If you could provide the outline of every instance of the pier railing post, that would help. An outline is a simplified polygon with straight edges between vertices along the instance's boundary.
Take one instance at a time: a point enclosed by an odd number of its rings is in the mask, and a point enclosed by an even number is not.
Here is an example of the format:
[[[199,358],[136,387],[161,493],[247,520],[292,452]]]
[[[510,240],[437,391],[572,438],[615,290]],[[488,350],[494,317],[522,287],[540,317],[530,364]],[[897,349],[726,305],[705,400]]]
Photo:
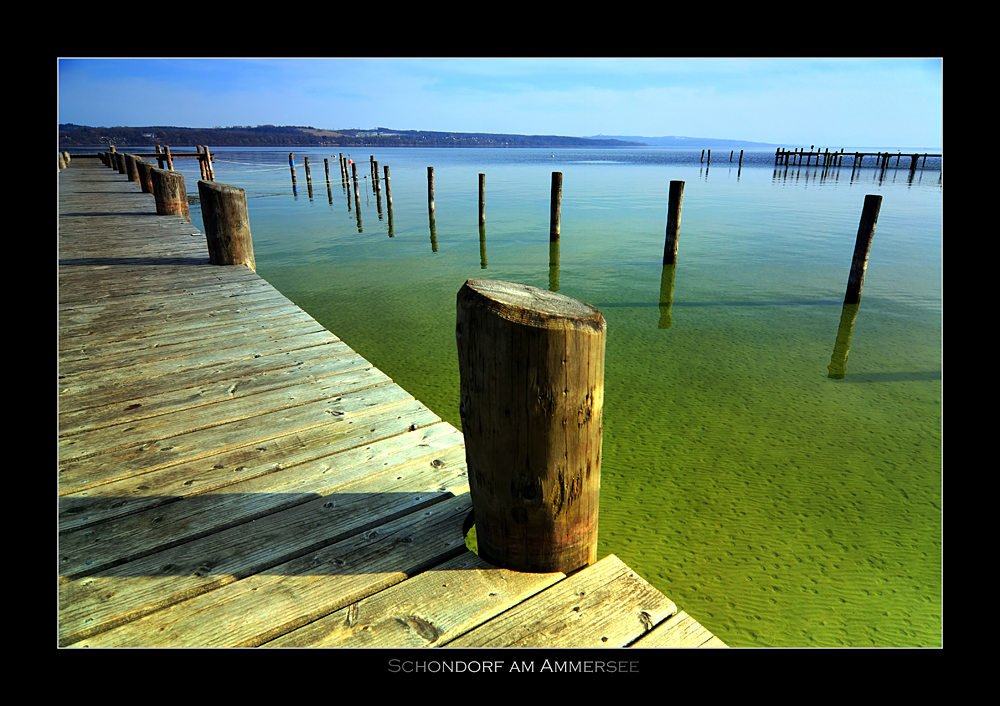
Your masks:
[[[151,170],[153,190],[157,215],[179,215],[189,222],[191,221],[184,179],[183,174],[174,171],[155,168]]]
[[[142,160],[137,160],[136,166],[139,174],[139,180],[141,187],[143,193],[153,193],[152,176],[151,171],[153,167],[152,163]]]
[[[256,272],[245,190],[239,187],[202,180],[198,182],[198,187],[211,265],[245,265],[252,271]]]
[[[599,310],[558,293],[511,282],[471,279],[458,291],[456,331],[460,374],[460,405],[479,555],[492,564],[523,572],[570,572],[597,561],[597,550],[606,322]]]
[[[859,304],[874,233],[883,196],[870,194],[865,197],[862,215],[860,221],[844,303],[849,304]]]

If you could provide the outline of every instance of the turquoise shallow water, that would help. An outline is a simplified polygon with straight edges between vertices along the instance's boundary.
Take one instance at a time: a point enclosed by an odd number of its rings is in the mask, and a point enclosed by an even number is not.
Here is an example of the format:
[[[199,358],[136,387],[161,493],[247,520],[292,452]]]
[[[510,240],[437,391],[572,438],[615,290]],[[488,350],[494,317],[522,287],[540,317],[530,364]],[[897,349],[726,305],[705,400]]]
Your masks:
[[[487,276],[551,288],[601,308],[608,322],[599,555],[615,553],[727,643],[736,646],[935,646],[941,644],[942,488],[942,193],[939,162],[910,175],[905,167],[886,172],[773,167],[773,153],[747,154],[741,170],[717,154],[708,169],[695,150],[382,150],[374,157],[392,171],[392,222],[365,180],[357,207],[340,184],[336,159],[329,163],[334,182],[327,193],[321,151],[296,152],[298,190],[292,193],[287,150],[218,150],[216,180],[246,188],[258,273],[450,423],[459,427],[457,354],[454,340],[455,296],[465,279]],[[883,201],[843,379],[828,377],[842,315],[842,303],[864,196],[878,192]],[[677,264],[670,280],[661,266],[669,181],[686,181]],[[562,235],[556,263],[547,241],[551,171],[563,171]],[[482,234],[477,221],[478,172],[486,173],[486,227]],[[432,233],[427,212],[427,166],[435,166],[435,221]],[[303,157],[310,156],[314,196],[307,195]],[[367,176],[370,150],[351,154]],[[197,171],[188,174],[188,190],[196,194]]]

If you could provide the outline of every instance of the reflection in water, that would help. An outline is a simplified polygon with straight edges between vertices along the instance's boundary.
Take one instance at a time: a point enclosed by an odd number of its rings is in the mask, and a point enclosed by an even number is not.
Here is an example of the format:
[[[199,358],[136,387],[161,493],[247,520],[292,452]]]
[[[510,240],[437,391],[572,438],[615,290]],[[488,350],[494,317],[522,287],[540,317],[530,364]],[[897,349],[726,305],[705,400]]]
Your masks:
[[[479,229],[480,249],[481,269],[487,269],[486,237],[486,233],[485,224],[480,224]]]
[[[550,240],[549,275],[549,290],[555,292],[559,291],[559,277],[560,255],[560,240]]]
[[[844,303],[834,351],[828,368],[829,372],[828,377],[834,379],[842,379],[846,376],[847,362],[853,330],[858,314],[860,304]]]
[[[660,317],[658,328],[663,329],[669,329],[672,325],[672,310],[676,264],[665,264],[662,271],[661,282],[659,307],[660,311]]]

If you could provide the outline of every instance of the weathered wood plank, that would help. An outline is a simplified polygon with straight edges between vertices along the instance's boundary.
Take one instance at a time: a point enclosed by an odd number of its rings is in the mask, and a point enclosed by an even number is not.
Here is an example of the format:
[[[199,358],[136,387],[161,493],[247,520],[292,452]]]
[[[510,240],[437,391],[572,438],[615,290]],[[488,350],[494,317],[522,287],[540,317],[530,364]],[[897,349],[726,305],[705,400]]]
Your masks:
[[[729,647],[684,611],[680,611],[675,615],[670,617],[655,627],[630,646],[636,648],[722,648]]]
[[[339,375],[354,373],[372,366],[368,361],[343,346],[343,355],[275,370],[268,370],[266,374],[245,375],[234,381],[228,380],[207,383],[188,388],[164,390],[154,395],[138,397],[128,405],[114,404],[59,414],[59,433],[62,438],[115,425],[130,424],[207,405],[240,399],[249,395],[292,387]]]
[[[353,416],[343,424],[323,425],[272,439],[266,442],[246,445],[190,461],[182,462],[144,475],[139,479],[128,478],[109,482],[94,488],[66,494],[59,499],[59,525],[62,534],[177,501],[183,498],[221,489],[254,478],[349,449],[381,442],[405,446],[412,440],[413,445],[425,443],[425,435],[434,436],[452,432],[453,428],[415,399]],[[134,526],[120,525],[111,530],[111,536],[134,531]],[[162,521],[158,515],[148,522],[157,523]],[[412,438],[404,434],[419,431]],[[379,452],[373,445],[371,455]],[[329,470],[321,465],[321,473]]]
[[[133,384],[138,381],[178,372],[212,367],[243,360],[248,360],[270,355],[281,355],[301,349],[335,342],[340,340],[327,331],[318,331],[275,340],[262,340],[218,350],[203,344],[196,350],[189,350],[187,355],[180,355],[160,360],[141,362],[121,368],[109,368],[93,371],[81,371],[74,374],[59,374],[60,397],[107,385]]]
[[[266,644],[270,647],[425,647],[444,645],[464,632],[505,611],[565,577],[561,572],[539,574],[515,572],[494,567],[469,551],[460,556],[393,587],[360,601]]]
[[[63,576],[78,577],[91,574],[209,534],[317,498],[341,492],[398,492],[400,487],[412,489],[407,483],[426,475],[426,468],[442,469],[459,479],[464,478],[464,451],[460,434],[449,425],[442,423],[432,429],[422,430],[322,457],[188,497],[182,500],[60,536],[60,571]],[[387,473],[393,473],[393,479],[382,478]],[[419,480],[418,487],[423,488],[427,481]]]
[[[436,489],[448,483],[447,476],[460,492],[467,492],[467,475],[462,467],[447,465],[441,468],[432,468],[433,473],[414,473],[412,479],[399,483],[393,492],[367,491],[364,482],[349,491],[314,499],[255,520],[251,529],[240,525],[104,571],[97,575],[65,582],[60,587],[60,645],[71,644],[171,605],[273,567],[446,499],[456,493]],[[392,468],[379,472],[381,476],[396,475]]]
[[[98,406],[111,407],[120,403],[124,407],[144,398],[153,400],[159,395],[226,381],[236,384],[242,378],[260,376],[294,367],[355,354],[346,344],[338,340],[326,340],[309,347],[280,351],[250,359],[242,359],[202,368],[196,368],[167,373],[142,379],[108,380],[98,385],[81,385],[79,376],[60,390],[59,402],[60,419],[69,419],[90,413]],[[74,428],[72,420],[64,424],[69,429]]]
[[[255,647],[383,590],[460,553],[466,553],[461,527],[472,506],[468,493],[447,500],[276,567],[183,602],[77,643],[75,647]]]
[[[448,647],[625,647],[662,620],[678,612],[674,604],[630,569],[614,555],[610,555],[488,622],[449,643]]]

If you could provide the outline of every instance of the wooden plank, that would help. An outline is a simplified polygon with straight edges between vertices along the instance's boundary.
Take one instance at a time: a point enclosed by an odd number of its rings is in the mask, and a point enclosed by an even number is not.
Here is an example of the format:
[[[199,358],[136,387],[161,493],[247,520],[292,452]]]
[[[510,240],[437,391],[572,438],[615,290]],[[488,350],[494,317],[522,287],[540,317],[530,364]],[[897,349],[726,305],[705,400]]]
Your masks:
[[[469,551],[460,556],[402,583],[351,605],[266,644],[265,647],[425,647],[446,645],[464,632],[507,610],[563,578],[562,572],[539,574],[515,572],[494,567]]]
[[[74,374],[59,374],[60,397],[108,385],[134,384],[135,382],[173,373],[223,365],[237,361],[254,359],[269,355],[282,355],[301,349],[339,341],[334,335],[325,330],[274,340],[262,340],[218,350],[203,344],[196,350],[189,350],[187,355],[170,357],[166,359],[140,362],[118,369],[110,368],[94,371],[81,371]]]
[[[492,620],[449,643],[445,647],[625,647],[658,623],[677,612],[675,604],[630,569],[614,555],[609,555]]]
[[[170,437],[128,446],[94,456],[61,461],[59,469],[60,495],[93,487],[117,479],[135,477],[182,461],[203,458],[224,450],[262,442],[312,427],[349,421],[350,415],[412,399],[405,391],[393,384],[384,384],[355,392],[292,407]]]
[[[91,574],[209,534],[313,499],[362,488],[367,492],[396,492],[400,486],[399,482],[386,483],[381,475],[392,472],[396,481],[421,477],[423,467],[448,468],[444,473],[456,473],[458,478],[465,478],[464,449],[460,434],[445,422],[430,429],[422,430],[342,451],[333,456],[323,456],[187,497],[182,500],[67,533],[60,537],[60,572],[65,577],[75,578]]]
[[[357,355],[340,340],[327,340],[310,347],[275,352],[250,359],[241,359],[208,367],[184,370],[137,380],[111,380],[99,385],[81,385],[79,376],[59,391],[60,431],[64,426],[68,430],[86,426],[85,422],[79,420],[89,414],[98,414],[94,409],[102,405],[113,415],[113,405],[129,406],[142,399],[153,401],[160,395],[166,395],[195,387],[228,381],[238,385],[240,379],[261,376],[299,366],[313,364],[343,356]]]
[[[59,591],[60,607],[59,613],[60,645],[69,645],[166,607],[271,568],[436,503],[455,495],[446,486],[451,482],[459,493],[468,492],[467,475],[461,466],[430,467],[430,471],[418,472],[393,485],[394,469],[382,470],[377,478],[366,478],[351,490],[312,500],[255,520],[251,532],[242,524],[86,577],[61,583]]]
[[[258,375],[246,375],[235,381],[210,382],[192,388],[163,390],[156,394],[142,397],[127,405],[115,404],[84,410],[59,414],[59,430],[61,437],[123,424],[132,424],[155,417],[172,415],[198,407],[230,401],[265,392],[271,392],[363,370],[374,366],[344,346],[343,355],[279,369]]]
[[[139,480],[128,478],[112,481],[93,488],[65,494],[59,500],[59,525],[62,534],[178,501],[183,498],[221,489],[260,476],[357,447],[365,447],[373,457],[382,447],[373,446],[379,441],[403,447],[425,443],[426,438],[452,432],[453,428],[415,399],[376,409],[346,420],[343,424],[324,425],[296,432],[261,443],[250,444],[170,466],[145,475]],[[129,534],[137,530],[134,525],[124,524],[102,530],[111,536]],[[163,521],[161,514],[143,520],[156,525]],[[65,556],[61,567],[71,574],[78,570],[69,570]],[[317,472],[328,473],[329,464],[322,464]],[[95,530],[89,537],[97,541],[101,534]],[[62,544],[62,552],[71,545]],[[406,432],[419,432],[410,437]]]
[[[458,554],[467,553],[461,527],[472,506],[468,493],[447,500],[276,567],[180,603],[75,644],[74,647],[244,647],[257,646],[285,634],[398,583]]]
[[[729,647],[722,641],[713,635],[692,617],[682,610],[675,615],[670,617],[639,638],[631,647],[638,648],[722,648]]]

